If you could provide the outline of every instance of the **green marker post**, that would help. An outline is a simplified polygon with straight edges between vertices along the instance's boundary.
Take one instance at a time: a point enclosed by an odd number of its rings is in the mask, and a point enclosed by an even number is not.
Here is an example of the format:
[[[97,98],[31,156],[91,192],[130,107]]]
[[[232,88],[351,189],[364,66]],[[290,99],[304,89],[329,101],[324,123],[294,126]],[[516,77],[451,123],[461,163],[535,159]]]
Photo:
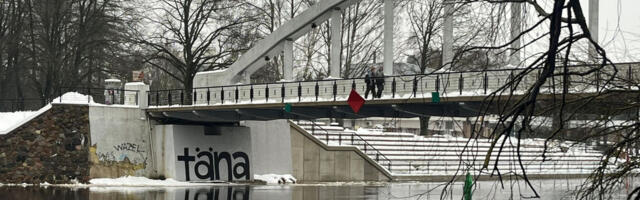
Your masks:
[[[292,107],[290,103],[285,103],[284,108],[285,111],[287,112],[291,112]]]
[[[439,103],[440,101],[440,99],[439,92],[432,92],[432,98],[431,98],[433,103]]]

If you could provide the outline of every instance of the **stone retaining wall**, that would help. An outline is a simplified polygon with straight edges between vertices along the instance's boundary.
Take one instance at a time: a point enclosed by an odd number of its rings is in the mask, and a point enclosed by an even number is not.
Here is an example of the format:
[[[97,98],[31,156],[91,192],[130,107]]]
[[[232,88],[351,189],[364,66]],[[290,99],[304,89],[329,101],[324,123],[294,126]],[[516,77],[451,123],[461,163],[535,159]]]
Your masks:
[[[89,146],[89,127],[88,106],[76,105],[64,105],[56,104],[52,108],[16,129],[5,135],[0,135],[0,183],[68,183],[74,179],[86,183],[89,179],[89,162],[88,158]]]

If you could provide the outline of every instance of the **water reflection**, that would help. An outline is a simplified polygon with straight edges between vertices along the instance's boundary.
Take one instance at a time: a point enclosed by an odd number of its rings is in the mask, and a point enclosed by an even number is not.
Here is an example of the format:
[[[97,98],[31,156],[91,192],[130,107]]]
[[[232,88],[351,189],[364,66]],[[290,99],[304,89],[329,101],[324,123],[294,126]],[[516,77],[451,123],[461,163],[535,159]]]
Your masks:
[[[0,199],[14,199],[37,200],[53,199],[72,200],[84,199],[99,200],[145,200],[149,199],[168,200],[242,200],[255,199],[278,200],[328,200],[351,199],[440,199],[441,195],[447,195],[445,199],[461,199],[462,184],[455,184],[450,192],[446,193],[442,192],[443,183],[388,183],[366,184],[337,184],[285,185],[236,185],[189,187],[6,187],[0,187]],[[533,194],[522,181],[506,181],[504,189],[498,182],[492,181],[478,182],[474,195],[474,199],[525,199]],[[542,195],[541,199],[574,199],[573,192],[577,186],[581,185],[583,180],[559,179],[557,180],[537,180],[533,181],[534,186]],[[626,194],[638,184],[632,181],[630,185],[621,186],[618,191],[611,191],[614,195],[612,199],[626,199]]]

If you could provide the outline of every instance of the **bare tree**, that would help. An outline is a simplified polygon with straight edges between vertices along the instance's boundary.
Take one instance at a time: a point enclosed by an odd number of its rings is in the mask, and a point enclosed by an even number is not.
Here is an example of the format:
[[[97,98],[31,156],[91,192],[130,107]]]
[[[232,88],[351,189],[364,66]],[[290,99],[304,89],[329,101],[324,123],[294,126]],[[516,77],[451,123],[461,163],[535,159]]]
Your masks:
[[[233,1],[203,0],[162,0],[156,3],[161,6],[153,10],[158,14],[146,19],[156,31],[148,35],[143,36],[140,41],[150,52],[145,62],[163,71],[180,82],[189,98],[193,87],[193,79],[197,72],[222,69],[233,63],[234,54],[241,50],[231,46],[231,30],[245,23],[246,19],[237,13],[237,2]],[[178,73],[172,73],[171,68],[176,69]],[[160,63],[171,63],[167,66]]]
[[[604,136],[613,140],[613,145],[605,145],[601,165],[591,175],[577,197],[583,199],[598,195],[599,199],[610,197],[609,191],[639,166],[634,157],[628,162],[619,162],[618,158],[627,154],[629,147],[637,147],[637,128],[639,127],[637,114],[638,108],[637,81],[632,72],[621,68],[609,59],[604,49],[592,38],[579,0],[554,0],[551,5],[545,5],[538,1],[529,0],[499,1],[480,0],[465,2],[470,4],[483,3],[502,5],[509,3],[523,3],[534,10],[539,17],[536,22],[528,27],[514,39],[497,45],[485,46],[474,46],[463,49],[460,54],[480,50],[510,50],[509,45],[527,35],[534,35],[532,39],[514,51],[520,51],[525,47],[547,40],[544,51],[533,55],[522,69],[510,76],[506,84],[486,97],[479,115],[484,117],[494,112],[498,117],[498,124],[491,132],[492,144],[484,158],[481,171],[488,170],[490,174],[498,176],[501,182],[503,174],[498,167],[505,155],[506,140],[500,140],[513,134],[517,139],[514,152],[517,156],[518,174],[525,181],[536,197],[541,197],[530,182],[521,157],[521,145],[520,140],[528,135],[537,135],[534,118],[544,116],[553,118],[552,133],[546,134],[545,149],[541,156],[545,161],[547,148],[553,140],[568,138],[568,123],[575,118],[589,119],[584,128],[597,128],[597,134],[585,135],[575,140],[583,142]],[[586,42],[594,47],[599,57],[598,63],[576,67],[572,67],[573,63],[580,63],[570,58],[589,59],[580,55],[584,52],[576,52],[579,42]],[[587,118],[590,112],[606,116],[626,116],[624,122],[619,125],[611,125],[606,118]],[[606,108],[598,108],[603,99],[616,102]],[[621,102],[613,100],[610,95],[622,95],[630,100]],[[464,171],[473,169],[462,162]],[[519,88],[524,94],[514,94],[514,90]],[[479,117],[475,124],[481,125],[483,117]],[[451,187],[447,186],[443,192],[443,198]],[[474,130],[475,139],[478,139],[479,130]],[[620,75],[619,71],[626,71],[629,75]],[[469,151],[472,146],[467,146],[464,151]]]

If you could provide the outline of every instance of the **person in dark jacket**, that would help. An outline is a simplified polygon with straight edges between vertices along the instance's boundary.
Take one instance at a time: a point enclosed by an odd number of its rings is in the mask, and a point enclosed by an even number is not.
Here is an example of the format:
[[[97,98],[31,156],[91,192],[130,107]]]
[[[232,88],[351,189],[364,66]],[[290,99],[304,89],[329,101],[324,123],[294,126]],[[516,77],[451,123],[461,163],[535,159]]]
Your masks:
[[[368,97],[369,92],[373,93],[372,94],[372,98],[374,98],[376,95],[374,82],[373,78],[375,70],[375,67],[372,66],[367,72],[364,79],[366,85],[365,98],[366,100]]]
[[[384,88],[385,82],[383,71],[383,68],[381,67],[376,70],[375,69],[374,78],[375,76],[374,81],[377,88],[377,92],[375,96],[377,98],[381,98],[382,92]]]

